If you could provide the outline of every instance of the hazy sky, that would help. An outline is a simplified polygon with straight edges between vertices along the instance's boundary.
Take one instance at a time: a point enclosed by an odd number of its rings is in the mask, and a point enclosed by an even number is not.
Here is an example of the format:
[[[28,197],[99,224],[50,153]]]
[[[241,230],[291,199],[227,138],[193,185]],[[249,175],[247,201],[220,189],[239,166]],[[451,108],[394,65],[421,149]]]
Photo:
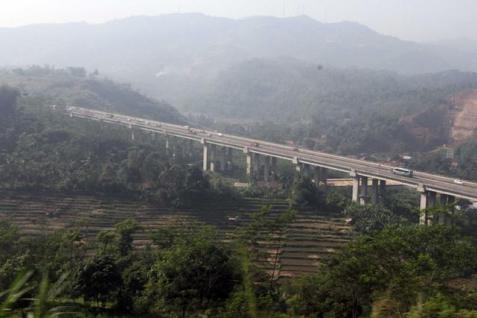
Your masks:
[[[471,38],[477,40],[477,0],[0,0],[0,26],[15,26],[35,23],[80,21],[99,22],[135,15],[155,15],[180,12],[200,12],[211,15],[237,18],[254,15],[291,16],[305,14],[323,22],[354,21],[362,23],[382,33],[393,35],[405,39],[424,41],[452,38]]]

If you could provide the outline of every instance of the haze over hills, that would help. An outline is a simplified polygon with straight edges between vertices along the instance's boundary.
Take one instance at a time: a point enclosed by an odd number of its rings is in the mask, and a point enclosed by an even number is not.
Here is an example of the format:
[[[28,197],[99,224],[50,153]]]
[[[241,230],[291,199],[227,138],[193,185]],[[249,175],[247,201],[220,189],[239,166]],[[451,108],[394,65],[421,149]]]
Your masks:
[[[383,35],[357,23],[321,23],[306,16],[288,18],[254,17],[237,20],[207,16],[200,14],[173,14],[154,17],[133,17],[101,24],[74,23],[50,25],[32,25],[18,28],[0,29],[0,39],[9,49],[0,52],[2,64],[12,67],[31,64],[66,66],[77,65],[91,70],[98,69],[101,74],[129,83],[150,96],[166,100],[183,111],[228,119],[253,122],[271,120],[281,123],[278,140],[285,136],[308,145],[342,153],[375,152],[427,151],[452,141],[451,124],[454,115],[450,98],[455,94],[477,88],[476,74],[448,70],[457,69],[468,71],[477,69],[471,43],[419,44]],[[123,110],[133,106],[137,99],[132,103],[123,103]],[[260,137],[265,132],[255,131]]]
[[[171,123],[184,123],[185,119],[175,108],[164,102],[154,100],[144,96],[135,91],[127,84],[122,84],[104,79],[95,74],[87,74],[85,70],[80,68],[56,69],[45,67],[34,67],[12,70],[0,69],[0,86],[7,85],[14,87],[20,90],[22,94],[32,100],[41,101],[36,107],[54,105],[79,105],[90,108],[122,113],[137,116],[144,116]]]
[[[224,69],[253,58],[270,58],[289,57],[321,65],[345,68],[351,67],[390,70],[410,74],[441,71],[449,69],[477,70],[476,58],[471,52],[457,48],[451,50],[444,46],[426,45],[401,40],[380,34],[360,24],[348,22],[324,24],[305,16],[288,18],[254,17],[238,20],[213,17],[200,14],[174,14],[154,17],[134,17],[101,24],[72,23],[68,24],[34,25],[17,28],[0,29],[0,42],[9,49],[0,51],[0,59],[3,65],[12,66],[35,64],[47,64],[61,66],[81,66],[91,69],[99,69],[102,73],[130,82],[151,96],[165,99],[181,107],[179,96],[185,91],[200,92],[204,81],[215,76]]]

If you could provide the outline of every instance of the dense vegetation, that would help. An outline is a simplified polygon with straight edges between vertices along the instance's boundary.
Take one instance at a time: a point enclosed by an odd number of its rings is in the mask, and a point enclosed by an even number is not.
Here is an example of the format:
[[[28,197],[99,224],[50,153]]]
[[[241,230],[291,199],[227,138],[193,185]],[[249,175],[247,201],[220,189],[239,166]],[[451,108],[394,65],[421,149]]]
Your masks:
[[[477,74],[452,71],[429,75],[403,76],[390,72],[331,68],[289,59],[273,60],[255,59],[224,71],[198,96],[192,96],[188,106],[191,111],[227,119],[221,128],[234,132],[277,141],[294,141],[306,146],[346,154],[364,154],[383,153],[389,156],[404,152],[424,152],[449,142],[449,120],[454,107],[452,96],[458,92],[477,88]],[[199,119],[206,124],[210,124],[203,117]]]
[[[148,117],[166,122],[183,123],[185,119],[173,107],[164,102],[158,102],[148,98],[133,90],[129,85],[116,83],[110,80],[102,78],[98,71],[88,73],[84,68],[72,67],[61,69],[50,67],[32,66],[28,68],[0,69],[0,84],[12,86],[20,90],[23,95],[40,102],[41,105],[72,105],[138,116]]]
[[[472,136],[472,138],[456,147],[453,158],[443,155],[442,151],[435,151],[419,155],[413,163],[413,167],[421,170],[434,172],[446,175],[453,175],[463,179],[473,180],[477,180],[477,145],[476,138]]]
[[[295,179],[290,185],[289,199],[292,206],[314,208],[318,214],[331,210],[345,212],[357,233],[352,243],[322,262],[318,274],[278,280],[274,271],[264,271],[258,261],[262,251],[258,242],[269,241],[280,247],[288,225],[295,217],[294,210],[275,216],[267,206],[251,215],[251,221],[225,240],[215,229],[203,226],[184,225],[178,231],[160,230],[152,235],[152,243],[142,250],[133,250],[133,235],[142,230],[134,220],[123,220],[111,230],[101,232],[94,241],[86,240],[78,229],[61,230],[52,235],[22,236],[16,228],[7,222],[0,222],[0,291],[0,317],[115,316],[149,317],[399,317],[423,318],[432,317],[477,317],[475,278],[477,274],[477,237],[474,230],[475,217],[466,210],[454,211],[454,207],[439,207],[429,212],[434,215],[445,213],[449,219],[449,225],[416,226],[418,214],[409,194],[401,192],[391,193],[382,206],[359,206],[351,204],[340,190],[328,191],[305,177]],[[2,188],[32,191],[90,192],[108,195],[135,196],[175,206],[181,205],[194,206],[231,197],[230,192],[212,185],[211,180],[193,165],[189,167],[181,154],[169,156],[163,141],[137,132],[132,143],[130,130],[107,127],[100,124],[67,119],[61,113],[49,111],[50,102],[35,95],[22,96],[18,90],[3,85],[0,89],[0,171]],[[275,260],[271,260],[273,269],[280,264]]]
[[[181,154],[173,157],[167,151],[163,141],[146,136],[136,132],[135,142],[130,141],[131,132],[126,129],[117,129],[103,126],[99,123],[81,122],[68,119],[60,112],[52,112],[44,101],[36,97],[24,97],[18,100],[19,94],[17,90],[5,86],[0,88],[0,171],[1,177],[0,186],[4,189],[39,191],[83,192],[140,197],[173,205],[187,205],[206,200],[212,196],[221,194],[210,183],[207,177],[195,166],[187,167],[185,159]]]
[[[244,228],[239,229],[232,241],[225,243],[213,228],[192,225],[173,232],[167,229],[159,230],[152,235],[153,244],[142,250],[132,249],[133,235],[143,230],[131,219],[116,224],[115,229],[101,232],[93,242],[84,241],[79,231],[72,229],[34,238],[22,237],[14,227],[4,222],[0,224],[1,247],[0,252],[0,288],[7,292],[0,296],[2,311],[14,316],[31,312],[33,317],[51,317],[63,311],[71,315],[91,316],[100,314],[113,317],[119,315],[135,317],[391,317],[477,317],[474,276],[477,272],[477,238],[474,232],[467,233],[459,224],[470,218],[463,214],[455,215],[454,226],[417,226],[404,220],[399,222],[384,222],[383,227],[367,228],[357,227],[358,237],[349,245],[323,263],[318,274],[277,281],[271,272],[262,270],[255,261],[259,252],[257,242],[277,238],[294,216],[292,211],[271,219],[267,207],[252,215],[252,221]],[[382,208],[369,206],[353,212],[357,220],[362,215],[368,220],[383,220],[379,212]]]

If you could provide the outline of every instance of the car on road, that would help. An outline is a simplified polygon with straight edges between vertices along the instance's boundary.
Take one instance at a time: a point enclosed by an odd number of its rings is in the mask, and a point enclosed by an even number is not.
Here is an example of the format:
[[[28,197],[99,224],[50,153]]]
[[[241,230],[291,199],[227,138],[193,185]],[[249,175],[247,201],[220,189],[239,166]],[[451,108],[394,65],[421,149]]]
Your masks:
[[[464,184],[463,180],[459,179],[454,179],[453,181],[455,184],[462,185]]]
[[[249,144],[251,145],[249,146],[254,147],[258,147],[261,145],[257,142],[253,142]]]
[[[412,177],[413,175],[413,171],[409,169],[403,168],[397,167],[399,168],[393,168],[392,170],[393,174],[399,175],[401,176]]]
[[[223,134],[221,133],[217,133],[218,136],[223,136]]]

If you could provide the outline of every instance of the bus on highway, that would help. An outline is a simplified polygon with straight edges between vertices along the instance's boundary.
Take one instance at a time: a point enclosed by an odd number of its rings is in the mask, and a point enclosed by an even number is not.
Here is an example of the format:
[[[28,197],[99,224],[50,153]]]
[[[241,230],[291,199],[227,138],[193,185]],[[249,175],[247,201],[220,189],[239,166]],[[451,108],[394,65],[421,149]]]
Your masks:
[[[409,169],[403,168],[393,168],[392,171],[394,174],[403,176],[412,177],[413,175],[413,171]]]

